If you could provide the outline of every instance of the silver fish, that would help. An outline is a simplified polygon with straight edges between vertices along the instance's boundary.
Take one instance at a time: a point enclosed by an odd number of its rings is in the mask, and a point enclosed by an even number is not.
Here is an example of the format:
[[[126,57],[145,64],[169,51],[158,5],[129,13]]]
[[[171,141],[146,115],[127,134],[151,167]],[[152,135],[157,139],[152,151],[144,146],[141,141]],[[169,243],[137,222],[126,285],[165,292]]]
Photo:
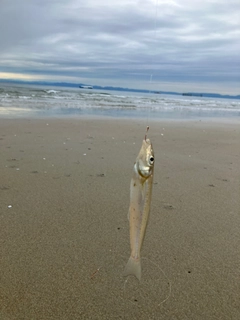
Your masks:
[[[139,154],[134,165],[133,176],[131,180],[130,189],[130,203],[128,215],[129,222],[130,228],[130,238],[131,254],[127,264],[124,272],[124,276],[133,275],[140,280],[141,278],[141,266],[140,253],[144,238],[149,216],[151,199],[153,181],[154,161],[154,153],[152,145],[149,139],[147,139],[145,135]]]

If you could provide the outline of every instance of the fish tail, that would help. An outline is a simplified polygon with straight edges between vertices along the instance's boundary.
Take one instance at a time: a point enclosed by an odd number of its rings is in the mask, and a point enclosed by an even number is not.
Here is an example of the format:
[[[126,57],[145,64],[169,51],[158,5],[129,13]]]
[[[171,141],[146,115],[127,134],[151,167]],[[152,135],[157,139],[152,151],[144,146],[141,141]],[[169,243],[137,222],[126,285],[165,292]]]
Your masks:
[[[141,279],[141,263],[140,258],[136,259],[134,259],[131,255],[126,265],[124,272],[124,276],[133,275],[140,281]]]

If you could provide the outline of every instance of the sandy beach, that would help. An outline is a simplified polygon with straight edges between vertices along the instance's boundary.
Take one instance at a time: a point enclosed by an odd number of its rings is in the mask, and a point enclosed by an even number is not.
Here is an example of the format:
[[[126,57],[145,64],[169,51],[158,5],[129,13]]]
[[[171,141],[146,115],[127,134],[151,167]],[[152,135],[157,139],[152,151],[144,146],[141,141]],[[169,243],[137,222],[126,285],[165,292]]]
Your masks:
[[[109,319],[230,320],[240,320],[240,203],[239,199],[240,147],[240,123],[205,121],[161,121],[151,122],[148,136],[152,141],[155,153],[155,170],[151,214],[142,251],[142,279],[140,283],[134,277],[124,278],[123,271],[130,254],[129,231],[127,216],[129,201],[129,188],[134,162],[140,148],[145,133],[146,121],[140,120],[102,119],[87,118],[79,119],[0,119],[0,166],[1,170],[0,193],[0,320],[57,319]]]

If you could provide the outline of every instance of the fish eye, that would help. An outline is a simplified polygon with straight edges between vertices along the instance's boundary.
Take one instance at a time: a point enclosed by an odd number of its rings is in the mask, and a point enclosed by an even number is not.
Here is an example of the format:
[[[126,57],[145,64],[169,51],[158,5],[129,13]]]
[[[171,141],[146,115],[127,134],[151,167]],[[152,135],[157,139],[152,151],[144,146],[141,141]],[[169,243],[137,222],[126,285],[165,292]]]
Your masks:
[[[149,158],[150,164],[153,164],[154,160],[154,157],[152,156]]]

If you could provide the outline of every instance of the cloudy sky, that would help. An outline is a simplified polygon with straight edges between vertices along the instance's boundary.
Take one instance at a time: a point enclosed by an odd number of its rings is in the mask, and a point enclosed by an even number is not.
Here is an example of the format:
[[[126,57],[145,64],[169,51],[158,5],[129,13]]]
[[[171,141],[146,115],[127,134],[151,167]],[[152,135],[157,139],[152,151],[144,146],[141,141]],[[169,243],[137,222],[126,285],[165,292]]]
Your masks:
[[[0,0],[0,78],[32,80],[62,81],[101,85],[107,85],[158,90],[209,92],[240,94],[240,0],[95,0]]]

